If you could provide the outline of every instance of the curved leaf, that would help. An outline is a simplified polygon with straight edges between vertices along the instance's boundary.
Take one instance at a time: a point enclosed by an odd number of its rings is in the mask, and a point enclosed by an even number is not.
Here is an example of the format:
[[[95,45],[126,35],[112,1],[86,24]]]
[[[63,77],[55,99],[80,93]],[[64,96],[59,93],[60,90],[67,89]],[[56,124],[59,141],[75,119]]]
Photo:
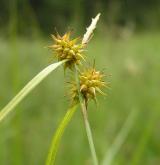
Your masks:
[[[77,105],[76,105],[72,107],[66,112],[66,113],[63,119],[59,125],[59,126],[56,131],[53,137],[50,149],[48,155],[46,163],[46,165],[53,165],[55,161],[56,156],[60,142],[63,134],[65,130],[65,129],[69,123],[75,111],[76,111]]]
[[[60,62],[54,63],[48,66],[39,73],[29,82],[27,84],[11,101],[0,111],[0,122],[17,106],[17,104],[21,102],[25,96],[27,96],[41,81],[45,78],[54,70],[59,66],[63,64],[65,62],[67,62],[65,60]]]

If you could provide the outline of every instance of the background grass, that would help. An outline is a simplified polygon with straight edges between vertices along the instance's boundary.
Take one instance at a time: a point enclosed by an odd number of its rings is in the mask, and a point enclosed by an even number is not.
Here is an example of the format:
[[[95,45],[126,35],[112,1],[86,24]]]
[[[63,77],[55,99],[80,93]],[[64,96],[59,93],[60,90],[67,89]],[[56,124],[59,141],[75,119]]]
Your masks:
[[[124,36],[119,38],[113,37],[107,34],[96,34],[88,45],[86,54],[89,59],[95,58],[98,69],[104,68],[106,74],[108,74],[107,80],[111,82],[111,89],[107,91],[108,95],[107,98],[99,97],[99,106],[96,108],[93,102],[89,106],[89,114],[90,122],[93,132],[94,139],[99,159],[102,160],[105,153],[112,143],[130,112],[133,110],[138,110],[138,116],[135,124],[129,135],[117,156],[114,164],[119,165],[130,164],[135,165],[139,164],[154,165],[160,164],[160,145],[159,141],[160,135],[159,129],[160,121],[160,97],[159,90],[160,78],[159,74],[160,68],[160,48],[159,44],[160,40],[160,33],[156,32],[152,33],[139,33],[129,36]],[[0,125],[0,164],[11,165],[39,165],[44,164],[48,151],[52,135],[66,111],[69,104],[67,98],[63,96],[67,89],[64,85],[66,78],[64,78],[63,69],[59,68],[54,75],[52,74],[21,103],[17,109],[17,113],[13,113],[7,120]],[[4,38],[0,38],[0,109],[34,76],[47,65],[49,65],[51,52],[50,50],[43,48],[50,43],[49,39],[38,38],[34,39],[18,38],[14,41]],[[91,158],[82,118],[80,111],[77,111],[65,133],[58,153],[57,164],[74,164],[79,165],[86,164],[91,164]]]

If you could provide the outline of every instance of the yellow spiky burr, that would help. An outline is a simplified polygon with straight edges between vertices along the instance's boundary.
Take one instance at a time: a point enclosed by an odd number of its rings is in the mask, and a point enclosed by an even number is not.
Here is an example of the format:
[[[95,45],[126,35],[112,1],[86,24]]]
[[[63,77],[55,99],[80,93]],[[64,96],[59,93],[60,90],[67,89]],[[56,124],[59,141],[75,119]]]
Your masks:
[[[103,80],[105,76],[102,72],[98,71],[93,67],[92,68],[88,68],[86,69],[82,72],[80,72],[79,77],[79,88],[78,90],[77,83],[73,81],[69,83],[71,84],[70,92],[70,97],[72,101],[73,102],[77,102],[79,97],[78,98],[78,94],[80,91],[80,93],[85,100],[87,104],[89,100],[93,99],[95,101],[97,100],[96,97],[98,93],[105,95],[105,94],[102,90],[102,88],[107,87],[107,83]],[[79,92],[78,91],[79,89]]]
[[[85,44],[80,43],[77,41],[81,40],[79,38],[71,39],[70,40],[71,33],[70,31],[61,36],[57,33],[57,35],[51,35],[53,40],[54,40],[54,44],[50,46],[49,46],[54,52],[58,60],[58,61],[67,60],[67,61],[64,66],[65,69],[68,68],[72,69],[76,63],[76,65],[79,65],[81,62],[81,60],[84,60],[84,53],[83,55]]]

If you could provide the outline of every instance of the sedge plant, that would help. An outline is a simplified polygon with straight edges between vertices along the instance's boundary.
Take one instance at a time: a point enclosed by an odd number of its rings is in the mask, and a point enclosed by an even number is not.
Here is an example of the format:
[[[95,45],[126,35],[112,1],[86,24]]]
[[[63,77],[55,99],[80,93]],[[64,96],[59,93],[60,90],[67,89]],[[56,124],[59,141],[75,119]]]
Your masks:
[[[86,59],[83,53],[89,41],[90,40],[94,30],[96,27],[97,22],[99,19],[100,14],[99,14],[93,19],[92,20],[91,25],[88,27],[86,32],[81,42],[82,43],[77,43],[79,39],[78,38],[72,39],[70,38],[71,32],[68,32],[61,36],[57,33],[57,36],[52,35],[53,41],[54,39],[54,44],[50,46],[49,47],[54,51],[56,56],[59,61],[63,60],[67,60],[67,61],[64,66],[64,69],[71,69],[73,72],[75,78],[68,83],[70,84],[69,95],[71,100],[71,104],[74,105],[80,104],[81,108],[87,135],[93,161],[93,165],[98,165],[98,161],[94,144],[91,130],[90,125],[88,120],[87,107],[89,100],[92,99],[96,101],[96,94],[99,93],[103,94],[103,93],[100,88],[108,86],[107,85],[103,80],[104,74],[103,74],[95,69],[95,64],[93,67],[89,68],[84,68],[82,63],[82,61],[86,63]],[[55,163],[55,159],[59,143],[62,136],[62,132],[63,132],[68,123],[66,121],[66,116],[65,116],[56,132],[53,137],[52,142],[51,148],[50,148],[46,163],[46,165],[51,165]],[[82,66],[83,67],[83,71],[81,71],[80,66]],[[70,113],[72,113],[73,109],[70,109]]]
[[[84,55],[84,51],[93,34],[95,28],[101,14],[98,14],[92,21],[90,25],[87,29],[80,43],[80,38],[71,39],[71,32],[67,32],[62,36],[57,33],[56,35],[51,35],[54,41],[53,45],[49,46],[53,51],[58,61],[58,62],[54,63],[50,65],[45,68],[39,73],[13,98],[0,112],[0,122],[2,122],[15,108],[33,89],[53,71],[57,68],[62,65],[64,66],[64,70],[68,69],[73,71],[74,79],[70,81],[69,95],[71,99],[71,106],[68,110],[58,127],[53,137],[49,152],[46,161],[46,165],[51,165],[55,163],[56,154],[64,131],[66,127],[70,121],[76,110],[79,103],[84,121],[84,126],[85,126],[89,144],[94,165],[98,165],[99,164],[97,156],[90,126],[88,119],[88,114],[87,110],[89,101],[92,100],[97,101],[97,93],[104,94],[100,88],[107,87],[108,84],[103,80],[105,75],[99,71],[96,70],[95,66],[87,68],[84,67],[84,62],[87,62],[87,58]]]

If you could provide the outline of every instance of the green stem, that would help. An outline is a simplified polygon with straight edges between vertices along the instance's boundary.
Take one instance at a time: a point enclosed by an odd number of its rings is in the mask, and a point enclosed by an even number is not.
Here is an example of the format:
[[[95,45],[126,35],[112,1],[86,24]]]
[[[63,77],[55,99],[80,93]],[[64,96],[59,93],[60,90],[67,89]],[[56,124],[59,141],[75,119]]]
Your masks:
[[[113,162],[116,156],[120,150],[120,149],[128,136],[128,135],[130,132],[135,122],[135,121],[137,114],[137,110],[133,109],[130,113],[121,129],[118,135],[115,139],[113,143],[107,152],[102,163],[102,165],[109,165],[113,164]]]
[[[58,149],[60,142],[60,141],[65,130],[65,129],[69,123],[77,108],[77,105],[74,106],[68,110],[63,119],[59,125],[58,129],[56,131],[55,135],[53,137],[52,143],[49,151],[46,163],[46,165],[53,165],[55,162],[55,160]]]
[[[131,162],[130,165],[136,165],[140,164],[140,160],[142,160],[141,158],[147,146],[149,139],[152,134],[152,132],[157,121],[159,117],[158,111],[155,112],[151,114],[150,113],[150,118],[151,119],[147,120],[147,122],[143,132],[142,133],[142,134],[139,139],[140,139],[137,143],[135,151],[132,160],[131,158]]]
[[[13,88],[12,92],[15,93],[18,89],[20,85],[20,77],[21,73],[20,66],[19,54],[18,35],[18,0],[10,0],[9,6],[10,10],[10,22],[9,26],[10,42],[10,53],[12,58],[11,61],[12,63],[11,68],[12,82]],[[10,147],[8,155],[10,155],[10,159],[9,163],[12,164],[20,165],[23,164],[24,160],[23,147],[23,137],[24,135],[19,132],[21,131],[17,131],[17,133],[15,137],[10,140],[9,145]],[[23,128],[23,117],[21,112],[20,114],[15,116],[11,123],[11,130],[22,130]],[[6,163],[7,165],[7,160]]]
[[[75,77],[78,88],[79,99],[80,103],[83,116],[84,122],[85,127],[88,140],[90,148],[93,161],[94,165],[98,165],[98,161],[96,153],[95,146],[93,140],[92,132],[90,126],[88,119],[88,117],[86,105],[85,101],[81,94],[79,88],[80,90],[80,86],[78,74],[78,69],[76,65],[75,66]]]
[[[85,103],[85,101],[84,99],[84,103],[80,103],[81,105],[82,112],[84,120],[84,122],[86,130],[87,135],[90,148],[94,164],[94,165],[98,165],[98,161],[96,153],[94,144],[91,130],[90,125],[88,119],[87,111]]]

